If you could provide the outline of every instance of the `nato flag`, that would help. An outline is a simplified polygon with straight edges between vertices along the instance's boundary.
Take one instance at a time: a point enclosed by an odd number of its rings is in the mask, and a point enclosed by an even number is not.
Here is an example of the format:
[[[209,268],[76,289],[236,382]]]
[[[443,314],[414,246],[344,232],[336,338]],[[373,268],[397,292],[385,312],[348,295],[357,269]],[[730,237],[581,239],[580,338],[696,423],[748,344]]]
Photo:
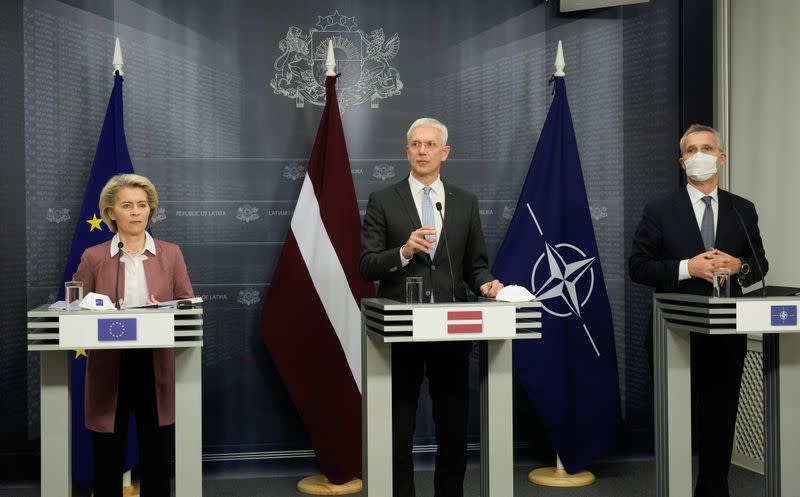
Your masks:
[[[102,222],[98,207],[100,193],[103,187],[113,175],[125,173],[134,173],[126,142],[123,121],[123,78],[116,73],[112,90],[83,200],[81,211],[77,221],[70,252],[60,287],[60,294],[63,298],[64,287],[63,282],[72,279],[85,249],[111,239],[114,235]],[[80,488],[91,489],[93,480],[93,457],[91,433],[85,428],[84,407],[84,383],[87,357],[83,350],[75,353],[71,360],[72,430],[72,467],[73,479]],[[137,455],[135,439],[135,421],[131,415],[129,427],[125,467],[129,468],[136,463]]]
[[[566,470],[574,474],[615,448],[620,420],[619,389],[612,317],[592,224],[573,125],[563,77],[554,77],[554,97],[545,122],[512,220],[491,272],[503,283],[524,286],[542,302],[542,340],[522,340],[514,343],[513,358],[515,371],[527,391]]]

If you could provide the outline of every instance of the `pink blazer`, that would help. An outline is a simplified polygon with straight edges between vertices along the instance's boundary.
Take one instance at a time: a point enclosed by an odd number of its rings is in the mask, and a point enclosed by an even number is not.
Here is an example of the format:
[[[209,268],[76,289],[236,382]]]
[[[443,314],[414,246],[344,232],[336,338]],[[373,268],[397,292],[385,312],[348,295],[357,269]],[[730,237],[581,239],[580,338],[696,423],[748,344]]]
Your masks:
[[[88,356],[85,389],[85,415],[86,427],[93,431],[111,433],[114,429],[118,390],[119,350],[90,350]],[[156,255],[147,253],[149,259],[142,261],[149,294],[162,301],[193,297],[194,294],[181,250],[177,245],[155,239]],[[117,259],[110,256],[110,241],[86,249],[73,279],[84,282],[84,292],[95,292],[115,298],[114,286],[117,268]],[[173,424],[175,420],[175,349],[152,349],[159,426]],[[120,297],[124,298],[125,279],[124,266],[119,274],[119,285]]]

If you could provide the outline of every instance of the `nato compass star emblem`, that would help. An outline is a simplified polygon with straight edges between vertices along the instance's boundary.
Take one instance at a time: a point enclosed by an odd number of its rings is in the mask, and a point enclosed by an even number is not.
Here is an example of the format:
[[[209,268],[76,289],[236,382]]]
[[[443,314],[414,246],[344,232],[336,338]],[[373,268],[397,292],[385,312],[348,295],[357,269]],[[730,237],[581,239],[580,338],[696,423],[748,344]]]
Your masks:
[[[595,278],[592,266],[598,257],[589,257],[581,248],[569,243],[559,243],[555,244],[545,241],[545,251],[536,259],[531,272],[531,289],[537,300],[541,302],[544,310],[551,315],[560,318],[574,316],[583,322],[581,308],[585,306],[590,299],[594,288]],[[530,204],[526,205],[540,236],[545,237]],[[586,324],[582,322],[582,326],[595,352],[599,356],[599,351]]]
[[[573,313],[577,318],[581,316],[580,309],[590,298],[594,283],[594,275],[590,265],[597,259],[593,257],[586,258],[586,254],[578,248],[570,244],[562,243],[555,246],[545,242],[545,253],[540,256],[533,268],[531,284],[537,299],[543,302],[550,300],[555,300],[567,306],[570,312],[558,312],[555,305],[542,304],[550,314],[561,317],[566,317]],[[581,300],[578,294],[578,284],[587,271],[589,275],[589,289]],[[539,265],[546,260],[546,267],[541,271],[547,273],[545,281],[537,288],[536,279]],[[579,258],[568,263],[565,259],[567,252],[571,255],[577,254]]]

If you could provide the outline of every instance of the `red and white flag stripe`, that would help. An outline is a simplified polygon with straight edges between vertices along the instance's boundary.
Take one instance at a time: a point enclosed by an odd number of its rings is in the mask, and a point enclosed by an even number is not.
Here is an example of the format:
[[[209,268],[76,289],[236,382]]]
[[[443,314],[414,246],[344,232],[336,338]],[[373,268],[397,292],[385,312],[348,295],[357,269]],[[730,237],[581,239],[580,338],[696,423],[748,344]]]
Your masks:
[[[359,300],[353,295],[346,275],[324,225],[320,211],[312,180],[306,175],[291,222],[291,228],[313,284],[343,350],[354,381],[361,392],[361,358],[360,317]]]
[[[334,484],[346,483],[361,472],[361,438],[360,299],[375,295],[372,283],[363,280],[359,273],[360,233],[361,224],[335,89],[335,77],[326,77],[326,105],[311,155],[308,168],[279,260],[271,279],[262,310],[262,336],[277,369],[303,421],[313,444],[322,473]]]
[[[483,318],[482,311],[449,311],[447,314],[447,334],[472,333],[483,333]]]

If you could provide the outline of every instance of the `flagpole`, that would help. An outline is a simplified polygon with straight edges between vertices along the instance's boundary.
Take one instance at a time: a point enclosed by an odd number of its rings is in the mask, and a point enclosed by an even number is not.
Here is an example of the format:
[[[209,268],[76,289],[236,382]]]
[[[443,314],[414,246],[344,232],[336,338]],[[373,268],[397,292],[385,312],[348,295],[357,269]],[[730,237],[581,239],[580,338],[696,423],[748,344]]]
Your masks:
[[[134,484],[132,481],[132,471],[129,469],[123,473],[122,483],[123,489],[123,497],[139,497],[140,494],[138,485]],[[112,61],[113,70],[113,74],[124,75],[123,68],[123,60],[119,38],[115,36],[115,44],[114,53]]]
[[[546,467],[534,469],[528,473],[528,478],[529,482],[543,486],[556,487],[578,487],[590,485],[595,482],[595,477],[591,472],[584,470],[574,474],[567,473],[558,454],[556,452],[556,463],[555,467]],[[555,68],[554,77],[564,77],[565,60],[563,54],[562,42],[559,40],[554,64]]]
[[[297,485],[297,490],[302,493],[309,495],[344,495],[357,493],[363,491],[363,484],[362,480],[358,478],[354,478],[350,481],[343,484],[335,484],[331,482],[323,475],[314,475],[302,479]],[[325,65],[326,69],[325,77],[334,77],[338,74],[335,72],[336,64],[332,42],[333,41],[329,40]]]

